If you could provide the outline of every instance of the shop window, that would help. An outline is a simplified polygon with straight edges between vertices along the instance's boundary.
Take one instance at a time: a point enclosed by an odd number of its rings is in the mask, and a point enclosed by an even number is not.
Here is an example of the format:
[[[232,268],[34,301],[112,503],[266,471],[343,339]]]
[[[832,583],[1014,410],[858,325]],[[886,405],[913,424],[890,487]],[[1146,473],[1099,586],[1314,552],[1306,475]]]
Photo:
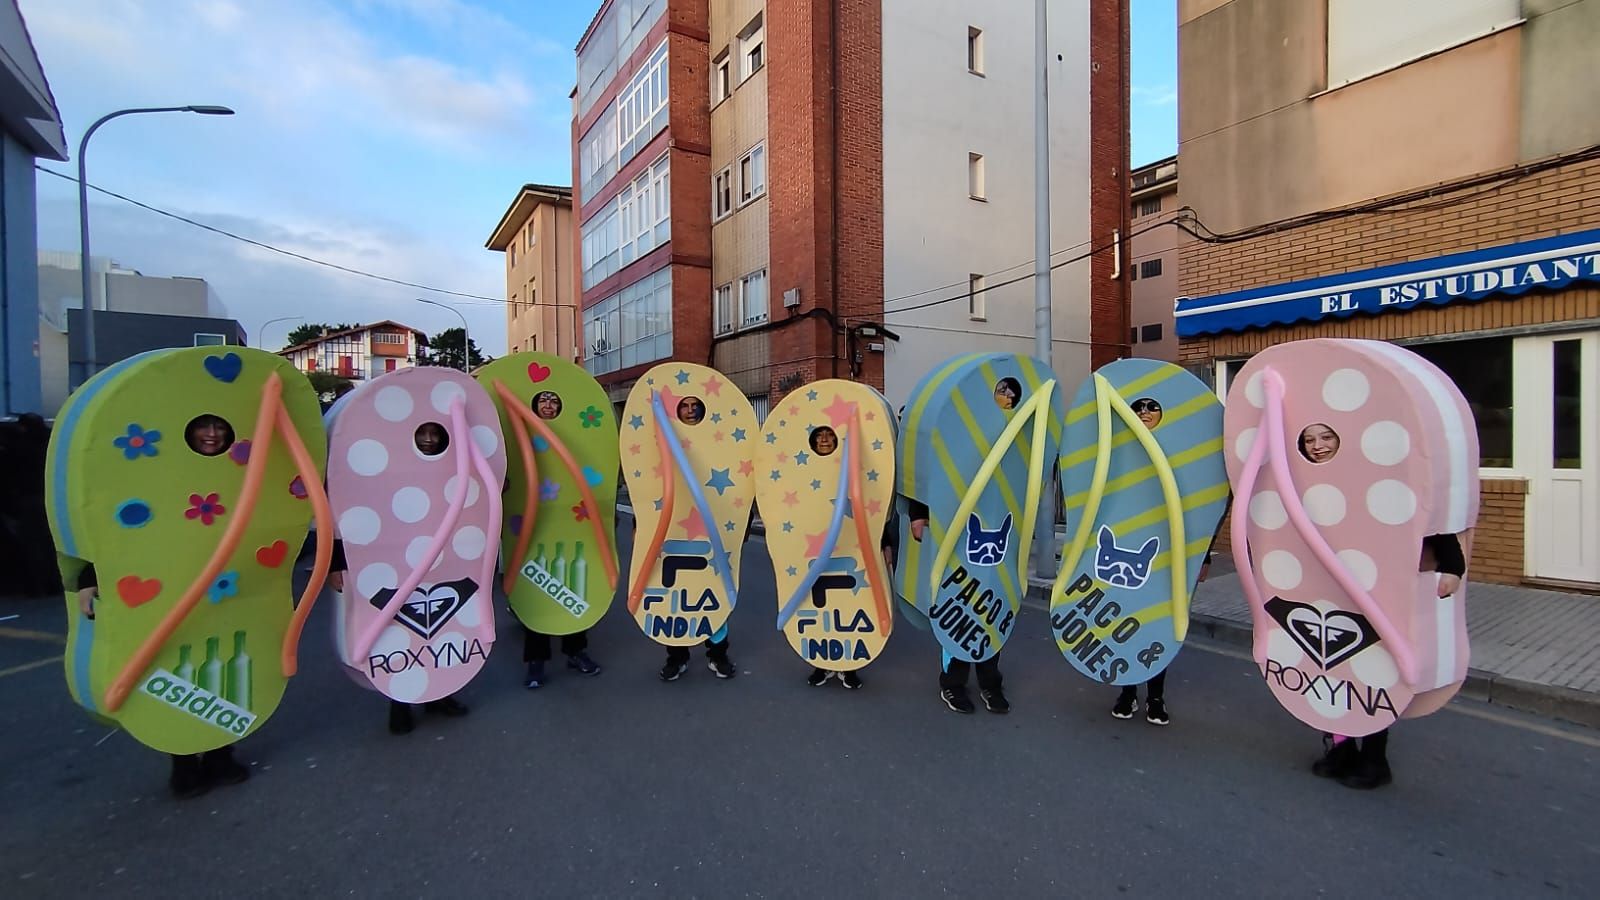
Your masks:
[[[1163,270],[1163,261],[1160,259],[1146,260],[1140,264],[1140,277],[1146,278],[1157,277],[1161,275]]]
[[[1161,197],[1157,197],[1139,201],[1136,205],[1134,214],[1136,218],[1158,214],[1161,210]]]
[[[1582,385],[1581,339],[1558,340],[1553,343],[1552,407],[1553,469],[1582,469]]]
[[[1452,341],[1414,345],[1408,348],[1437,366],[1454,381],[1468,402],[1477,423],[1480,447],[1480,467],[1505,468],[1512,466],[1513,410],[1513,342],[1510,337]]]
[[[1146,343],[1161,341],[1163,336],[1163,327],[1161,323],[1155,323],[1142,326],[1141,331],[1141,340]]]

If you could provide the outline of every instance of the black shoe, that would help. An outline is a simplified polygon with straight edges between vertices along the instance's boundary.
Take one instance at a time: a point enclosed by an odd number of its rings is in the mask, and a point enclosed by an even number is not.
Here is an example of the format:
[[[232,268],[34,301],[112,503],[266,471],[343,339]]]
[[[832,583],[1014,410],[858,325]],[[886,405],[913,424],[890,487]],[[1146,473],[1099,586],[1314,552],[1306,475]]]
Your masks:
[[[1146,719],[1149,724],[1160,726],[1166,726],[1170,724],[1170,718],[1167,712],[1162,698],[1150,698],[1147,703]]]
[[[1007,714],[1012,709],[1010,704],[1000,689],[981,690],[980,695],[988,711],[997,714]]]
[[[414,717],[410,704],[395,701],[391,701],[388,727],[391,734],[401,735],[410,733],[414,728]]]
[[[232,747],[228,746],[207,752],[202,756],[202,764],[205,775],[212,783],[230,785],[242,783],[250,777],[250,770],[234,758]]]
[[[172,794],[178,799],[190,799],[205,794],[212,785],[206,775],[201,755],[174,755],[172,771],[169,783]]]
[[[729,679],[736,676],[738,670],[728,657],[708,657],[708,668],[720,679]]]
[[[525,686],[529,689],[537,689],[543,686],[545,679],[545,666],[543,661],[532,661],[527,664],[525,680]]]
[[[662,681],[667,682],[675,681],[687,671],[687,664],[674,661],[669,659],[664,665],[660,671],[659,676]]]
[[[1331,738],[1325,738],[1325,755],[1313,763],[1312,770],[1313,774],[1319,777],[1341,779],[1354,771],[1359,761],[1359,753],[1356,741],[1348,738],[1336,744],[1331,742]]]
[[[964,686],[959,688],[947,688],[941,689],[940,696],[948,708],[958,713],[965,714],[974,713],[975,709]]]
[[[824,685],[829,679],[833,677],[834,673],[823,669],[814,667],[813,671],[806,679],[807,684],[815,687]]]
[[[593,660],[586,652],[581,651],[576,654],[568,656],[566,665],[568,669],[573,669],[586,676],[594,676],[600,674],[602,670],[601,666]]]
[[[1111,712],[1112,717],[1123,720],[1131,720],[1140,707],[1136,694],[1131,692],[1125,692],[1120,695]]]
[[[1392,773],[1386,758],[1386,734],[1382,733],[1362,739],[1355,765],[1352,770],[1338,779],[1343,786],[1355,789],[1368,790],[1383,786],[1392,782]],[[1345,743],[1355,743],[1348,739]]]
[[[425,709],[430,712],[437,713],[453,718],[465,716],[470,712],[468,707],[451,696],[425,703]]]
[[[857,690],[864,686],[864,683],[856,671],[847,671],[841,677],[841,682],[846,690]]]

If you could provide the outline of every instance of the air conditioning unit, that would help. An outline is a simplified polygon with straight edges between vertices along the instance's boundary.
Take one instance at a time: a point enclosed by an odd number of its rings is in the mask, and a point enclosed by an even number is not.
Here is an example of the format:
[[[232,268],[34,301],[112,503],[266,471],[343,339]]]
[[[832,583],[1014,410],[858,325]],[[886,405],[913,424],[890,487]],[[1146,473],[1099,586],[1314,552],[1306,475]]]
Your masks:
[[[783,304],[785,308],[794,308],[800,306],[800,291],[797,287],[784,291],[783,298]]]

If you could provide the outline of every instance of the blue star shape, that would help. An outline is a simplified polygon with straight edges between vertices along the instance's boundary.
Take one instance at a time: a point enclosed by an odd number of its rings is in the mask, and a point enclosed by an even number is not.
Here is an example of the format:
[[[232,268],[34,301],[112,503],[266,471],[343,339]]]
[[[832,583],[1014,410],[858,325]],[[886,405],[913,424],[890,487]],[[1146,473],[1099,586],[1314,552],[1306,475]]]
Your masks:
[[[713,413],[710,417],[710,419],[713,424],[719,424],[722,420],[722,415],[719,413]]]
[[[803,466],[808,464],[809,455],[803,451],[795,454],[794,459],[795,464]]]
[[[730,416],[737,417],[738,413],[737,408],[730,410]]]
[[[736,526],[733,521],[727,521],[724,525],[725,530],[731,533],[735,530]]]
[[[642,416],[634,415],[629,419],[629,425],[632,429],[637,430],[643,427],[644,423]]]
[[[875,470],[869,470],[867,477],[869,482],[876,482],[879,478],[879,473]]]
[[[769,433],[765,435],[765,440],[768,445],[773,444],[777,442],[777,435],[774,433]]]
[[[745,441],[747,437],[746,429],[738,428],[732,431],[732,437],[736,443]]]
[[[882,450],[883,446],[883,442],[880,440],[874,440],[872,446],[874,451],[878,451]]]
[[[818,398],[818,392],[814,389],[807,392],[807,399],[810,401],[816,401]]]
[[[663,507],[663,499],[656,499],[654,502],[654,509],[659,512]]]
[[[782,531],[785,533],[791,533],[794,527],[792,522],[786,521],[782,523]]]
[[[634,470],[632,474],[633,478],[638,478],[642,477],[642,472],[639,470]]]
[[[717,490],[719,496],[724,495],[726,488],[734,486],[730,476],[730,469],[713,469],[711,478],[705,485]]]
[[[845,512],[844,514],[846,518],[853,518],[853,505],[847,497],[845,503]],[[836,504],[830,497],[830,503]]]
[[[676,380],[679,385],[687,384],[690,378],[689,373],[685,370],[681,370],[676,373]]]
[[[770,480],[775,482],[781,480],[781,471],[775,469],[770,472]]]
[[[654,381],[653,377],[645,379],[648,386],[653,386],[655,382]]]
[[[792,577],[796,576],[798,572],[797,568],[793,566],[789,566],[786,571],[788,576]]]
[[[820,480],[813,480],[810,484],[812,489],[815,491],[821,489],[822,483]]]
[[[779,423],[780,427],[787,427],[787,420],[781,418]]]

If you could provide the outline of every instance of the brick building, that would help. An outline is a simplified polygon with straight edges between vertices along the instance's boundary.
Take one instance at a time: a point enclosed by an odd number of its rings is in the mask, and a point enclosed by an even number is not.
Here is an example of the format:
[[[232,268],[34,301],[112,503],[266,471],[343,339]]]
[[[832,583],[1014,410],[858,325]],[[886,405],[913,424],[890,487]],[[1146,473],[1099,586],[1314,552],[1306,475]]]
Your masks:
[[[873,384],[898,403],[931,365],[972,348],[1032,353],[1032,156],[1033,13],[1025,4],[891,3],[863,0],[606,0],[577,47],[579,84],[574,93],[575,196],[585,364],[620,400],[643,369],[667,357],[702,362],[724,371],[763,415],[771,400],[813,379],[845,376]],[[1126,276],[1117,274],[1112,252],[1065,263],[1091,245],[1111,247],[1126,230],[1126,9],[1119,0],[1058,4],[1051,20],[1052,210],[1053,244],[1063,248],[1053,280],[1056,370],[1072,385],[1085,378],[1091,363],[1126,353]]]
[[[1480,438],[1483,503],[1474,550],[1475,578],[1600,586],[1600,83],[1593,76],[1595,42],[1600,39],[1600,1],[1430,0],[1402,5],[1363,0],[1284,4],[1271,0],[1182,0],[1179,5],[1180,153],[1191,238],[1181,245],[1180,360],[1213,380],[1221,393],[1249,355],[1275,343],[1313,337],[1379,338],[1407,346],[1440,366],[1459,386],[1474,409]]]
[[[1133,356],[1177,362],[1178,342],[1174,327],[1174,302],[1179,293],[1180,231],[1160,224],[1172,218],[1179,208],[1178,170],[1176,157],[1170,157],[1133,169],[1130,174],[1130,225],[1127,268],[1130,281],[1130,306],[1131,320],[1129,335]]]

